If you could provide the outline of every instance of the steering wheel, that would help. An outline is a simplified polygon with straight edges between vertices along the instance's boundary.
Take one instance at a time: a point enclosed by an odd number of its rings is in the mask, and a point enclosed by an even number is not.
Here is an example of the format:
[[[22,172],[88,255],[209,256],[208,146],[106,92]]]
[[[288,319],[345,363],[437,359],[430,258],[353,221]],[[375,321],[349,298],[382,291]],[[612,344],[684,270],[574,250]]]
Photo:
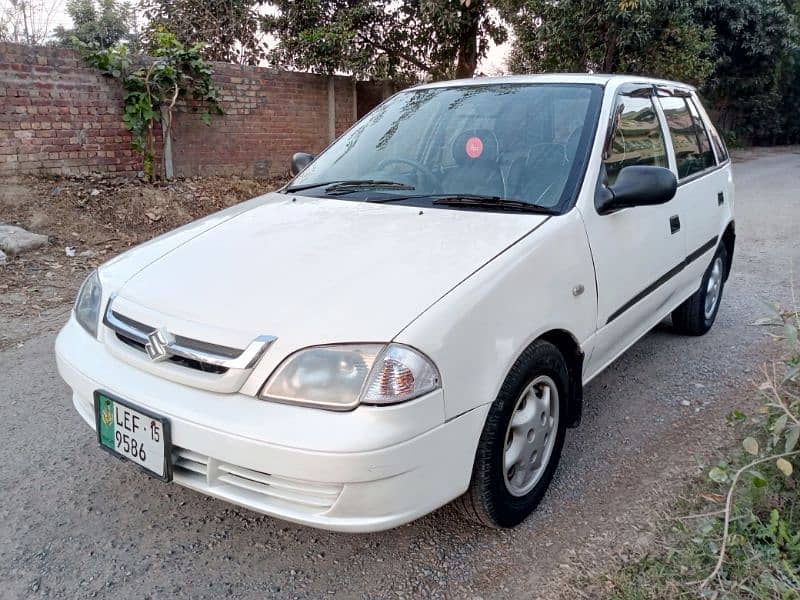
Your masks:
[[[442,191],[441,190],[439,181],[430,169],[414,160],[403,158],[389,158],[380,162],[376,167],[379,171],[390,165],[397,164],[403,164],[412,167],[418,175],[425,179],[428,188],[436,192]]]

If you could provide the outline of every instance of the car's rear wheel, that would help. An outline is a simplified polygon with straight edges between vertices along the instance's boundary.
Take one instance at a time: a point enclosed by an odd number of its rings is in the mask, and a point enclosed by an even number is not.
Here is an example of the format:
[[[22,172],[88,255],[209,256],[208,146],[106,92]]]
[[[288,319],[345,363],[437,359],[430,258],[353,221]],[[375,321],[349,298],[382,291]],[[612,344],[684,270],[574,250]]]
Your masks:
[[[481,524],[493,527],[513,527],[525,519],[539,504],[553,478],[562,450],[566,429],[569,383],[567,366],[563,356],[553,344],[539,339],[528,348],[513,366],[489,412],[478,446],[469,489],[458,501],[459,508],[469,518]]]
[[[709,331],[715,321],[721,301],[724,288],[728,257],[725,245],[721,244],[711,263],[705,273],[698,290],[672,313],[672,321],[674,330],[680,334],[696,336],[702,335]]]

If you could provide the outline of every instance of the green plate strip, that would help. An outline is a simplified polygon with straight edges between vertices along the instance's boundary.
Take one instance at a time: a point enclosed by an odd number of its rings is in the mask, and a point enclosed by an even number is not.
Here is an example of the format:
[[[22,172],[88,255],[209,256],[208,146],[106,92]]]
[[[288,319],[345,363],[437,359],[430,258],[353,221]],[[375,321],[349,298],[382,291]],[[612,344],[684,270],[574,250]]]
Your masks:
[[[100,440],[101,444],[111,449],[115,449],[115,436],[114,413],[114,401],[106,397],[101,394],[99,398],[100,421]]]

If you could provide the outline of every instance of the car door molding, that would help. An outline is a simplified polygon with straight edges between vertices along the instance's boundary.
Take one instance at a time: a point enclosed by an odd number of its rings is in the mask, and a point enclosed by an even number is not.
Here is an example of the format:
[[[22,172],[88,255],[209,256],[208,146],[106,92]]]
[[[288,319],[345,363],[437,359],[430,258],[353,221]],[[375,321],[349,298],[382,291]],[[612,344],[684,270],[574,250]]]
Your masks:
[[[668,281],[686,268],[690,264],[704,255],[709,250],[715,247],[719,240],[719,235],[714,237],[692,252],[680,263],[664,274],[637,294],[609,316],[606,322],[606,326]]]

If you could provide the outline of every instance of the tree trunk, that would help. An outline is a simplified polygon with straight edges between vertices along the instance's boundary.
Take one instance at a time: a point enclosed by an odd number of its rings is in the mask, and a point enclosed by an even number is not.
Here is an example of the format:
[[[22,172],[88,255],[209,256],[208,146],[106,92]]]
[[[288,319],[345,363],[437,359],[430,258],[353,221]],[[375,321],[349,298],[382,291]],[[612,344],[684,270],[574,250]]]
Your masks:
[[[456,78],[469,78],[473,77],[477,67],[478,59],[478,50],[477,43],[479,24],[479,13],[475,8],[475,3],[471,8],[465,8],[466,13],[460,36],[457,60],[456,72],[455,74]]]
[[[602,73],[613,73],[617,70],[615,62],[616,60],[616,55],[618,35],[616,31],[612,29],[608,34],[607,32],[605,53],[602,66]]]

